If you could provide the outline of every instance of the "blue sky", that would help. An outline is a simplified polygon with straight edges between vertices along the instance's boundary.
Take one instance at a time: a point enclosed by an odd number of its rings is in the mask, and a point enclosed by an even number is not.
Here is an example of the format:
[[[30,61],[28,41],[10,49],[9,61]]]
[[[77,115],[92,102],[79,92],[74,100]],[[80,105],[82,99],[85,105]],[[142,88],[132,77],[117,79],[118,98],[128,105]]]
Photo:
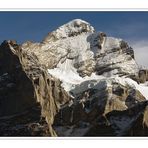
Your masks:
[[[0,43],[4,40],[12,39],[17,40],[18,43],[22,43],[28,40],[35,41],[41,41],[47,34],[47,33],[52,31],[63,24],[74,19],[79,18],[89,22],[92,26],[94,26],[97,31],[102,31],[108,34],[108,36],[112,36],[120,38],[122,38],[127,41],[134,47],[136,52],[138,51],[139,58],[140,60],[142,56],[140,51],[145,52],[147,51],[148,41],[148,12],[135,12],[131,11],[133,12],[0,12]],[[143,64],[144,64],[148,65],[148,63],[146,59],[145,60]]]

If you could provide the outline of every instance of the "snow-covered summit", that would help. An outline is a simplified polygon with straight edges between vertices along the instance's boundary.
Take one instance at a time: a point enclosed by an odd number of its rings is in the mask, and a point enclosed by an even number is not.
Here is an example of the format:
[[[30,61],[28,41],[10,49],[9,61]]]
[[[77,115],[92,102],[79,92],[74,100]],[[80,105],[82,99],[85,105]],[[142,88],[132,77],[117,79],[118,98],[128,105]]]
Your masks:
[[[74,36],[84,32],[88,32],[92,33],[94,32],[94,28],[88,23],[87,22],[80,19],[76,19],[74,20],[73,20],[69,22],[68,23],[63,25],[57,29],[54,33],[55,34],[57,38],[64,38]]]
[[[75,19],[61,26],[56,30],[54,31],[46,37],[45,41],[47,42],[50,38],[52,36],[53,38],[53,36],[57,39],[61,39],[69,37],[72,37],[78,35],[82,33],[93,33],[95,31],[93,27],[87,22],[83,20],[79,19]]]

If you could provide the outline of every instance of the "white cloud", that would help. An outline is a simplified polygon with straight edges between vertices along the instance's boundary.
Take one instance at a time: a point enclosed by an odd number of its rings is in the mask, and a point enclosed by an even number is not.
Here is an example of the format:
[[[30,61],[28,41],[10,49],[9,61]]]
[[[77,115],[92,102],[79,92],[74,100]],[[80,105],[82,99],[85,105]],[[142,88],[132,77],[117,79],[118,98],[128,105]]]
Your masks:
[[[141,66],[148,68],[148,40],[141,40],[139,41],[133,41],[131,44],[132,48],[134,49],[135,57],[136,60],[140,67]]]

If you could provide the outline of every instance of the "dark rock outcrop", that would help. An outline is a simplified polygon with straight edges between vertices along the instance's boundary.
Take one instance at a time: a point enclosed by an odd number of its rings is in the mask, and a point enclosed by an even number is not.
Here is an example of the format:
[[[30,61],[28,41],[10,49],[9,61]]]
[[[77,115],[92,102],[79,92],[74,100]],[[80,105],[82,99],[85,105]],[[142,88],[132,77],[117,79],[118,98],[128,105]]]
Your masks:
[[[124,111],[113,111],[105,115],[107,116],[103,117],[97,117],[95,121],[93,123],[91,127],[85,136],[140,136],[145,135],[145,137],[148,133],[147,118],[147,107],[148,103],[147,100],[136,105],[135,106]]]
[[[39,104],[37,103],[38,104],[34,104],[34,106],[23,112],[21,112],[12,116],[2,117],[0,117],[0,136],[13,136],[17,137],[24,136],[22,137],[31,136],[50,136],[48,125],[43,117],[42,119],[41,116],[41,108]]]
[[[140,70],[139,71],[139,79],[140,83],[144,83],[144,82],[148,81],[148,70],[144,69]]]
[[[17,55],[16,55],[15,51],[11,50],[10,45],[12,45],[15,47],[19,46],[13,41],[5,41],[1,44],[0,49],[0,116],[2,116],[11,115],[16,113],[21,112],[33,106],[36,101],[34,95],[34,88],[32,83],[30,79],[29,79],[24,71],[22,66]]]

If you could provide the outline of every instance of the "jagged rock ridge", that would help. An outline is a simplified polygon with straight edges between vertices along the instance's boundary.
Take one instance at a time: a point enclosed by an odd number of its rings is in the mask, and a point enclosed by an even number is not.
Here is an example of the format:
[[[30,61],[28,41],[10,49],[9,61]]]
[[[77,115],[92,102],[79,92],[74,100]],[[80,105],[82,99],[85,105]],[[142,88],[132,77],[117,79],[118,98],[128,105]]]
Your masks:
[[[8,41],[3,43],[0,48],[0,58],[2,70],[1,73],[1,79],[6,72],[10,76],[17,68],[19,64],[20,69],[16,72],[19,74],[23,72],[24,74],[20,76],[19,83],[24,86],[22,79],[25,77],[26,85],[28,82],[28,88],[33,88],[28,90],[20,90],[20,94],[25,93],[28,97],[24,98],[25,101],[29,99],[29,105],[25,103],[22,109],[16,108],[16,112],[23,111],[29,107],[33,106],[34,102],[39,102],[41,107],[41,116],[44,117],[48,124],[49,136],[113,136],[132,135],[133,132],[136,136],[135,130],[136,123],[138,124],[139,131],[137,132],[140,136],[140,131],[147,130],[147,121],[146,117],[147,109],[147,101],[146,101],[148,89],[144,84],[137,84],[140,82],[144,82],[148,79],[142,78],[147,76],[147,74],[143,74],[139,69],[137,64],[134,59],[134,51],[126,42],[120,39],[109,37],[104,33],[99,33],[88,23],[80,19],[76,19],[60,27],[56,30],[48,34],[48,36],[40,43],[27,42],[21,45],[17,45],[14,41]],[[4,52],[8,53],[14,62],[7,61],[8,57]],[[8,110],[15,108],[12,103],[10,106],[8,101]],[[14,91],[13,99],[18,98]],[[22,106],[20,103],[23,99],[20,95],[19,105]],[[1,117],[5,111],[6,110],[1,110]],[[15,74],[13,79],[17,79],[17,74]],[[15,88],[20,87],[17,82]],[[11,90],[6,90],[7,94]],[[0,87],[3,89],[6,87],[2,86]],[[132,111],[136,109],[136,113]],[[144,135],[148,135],[145,131]],[[144,129],[142,125],[145,125]],[[10,63],[15,63],[11,65]],[[31,96],[27,94],[32,94]]]

